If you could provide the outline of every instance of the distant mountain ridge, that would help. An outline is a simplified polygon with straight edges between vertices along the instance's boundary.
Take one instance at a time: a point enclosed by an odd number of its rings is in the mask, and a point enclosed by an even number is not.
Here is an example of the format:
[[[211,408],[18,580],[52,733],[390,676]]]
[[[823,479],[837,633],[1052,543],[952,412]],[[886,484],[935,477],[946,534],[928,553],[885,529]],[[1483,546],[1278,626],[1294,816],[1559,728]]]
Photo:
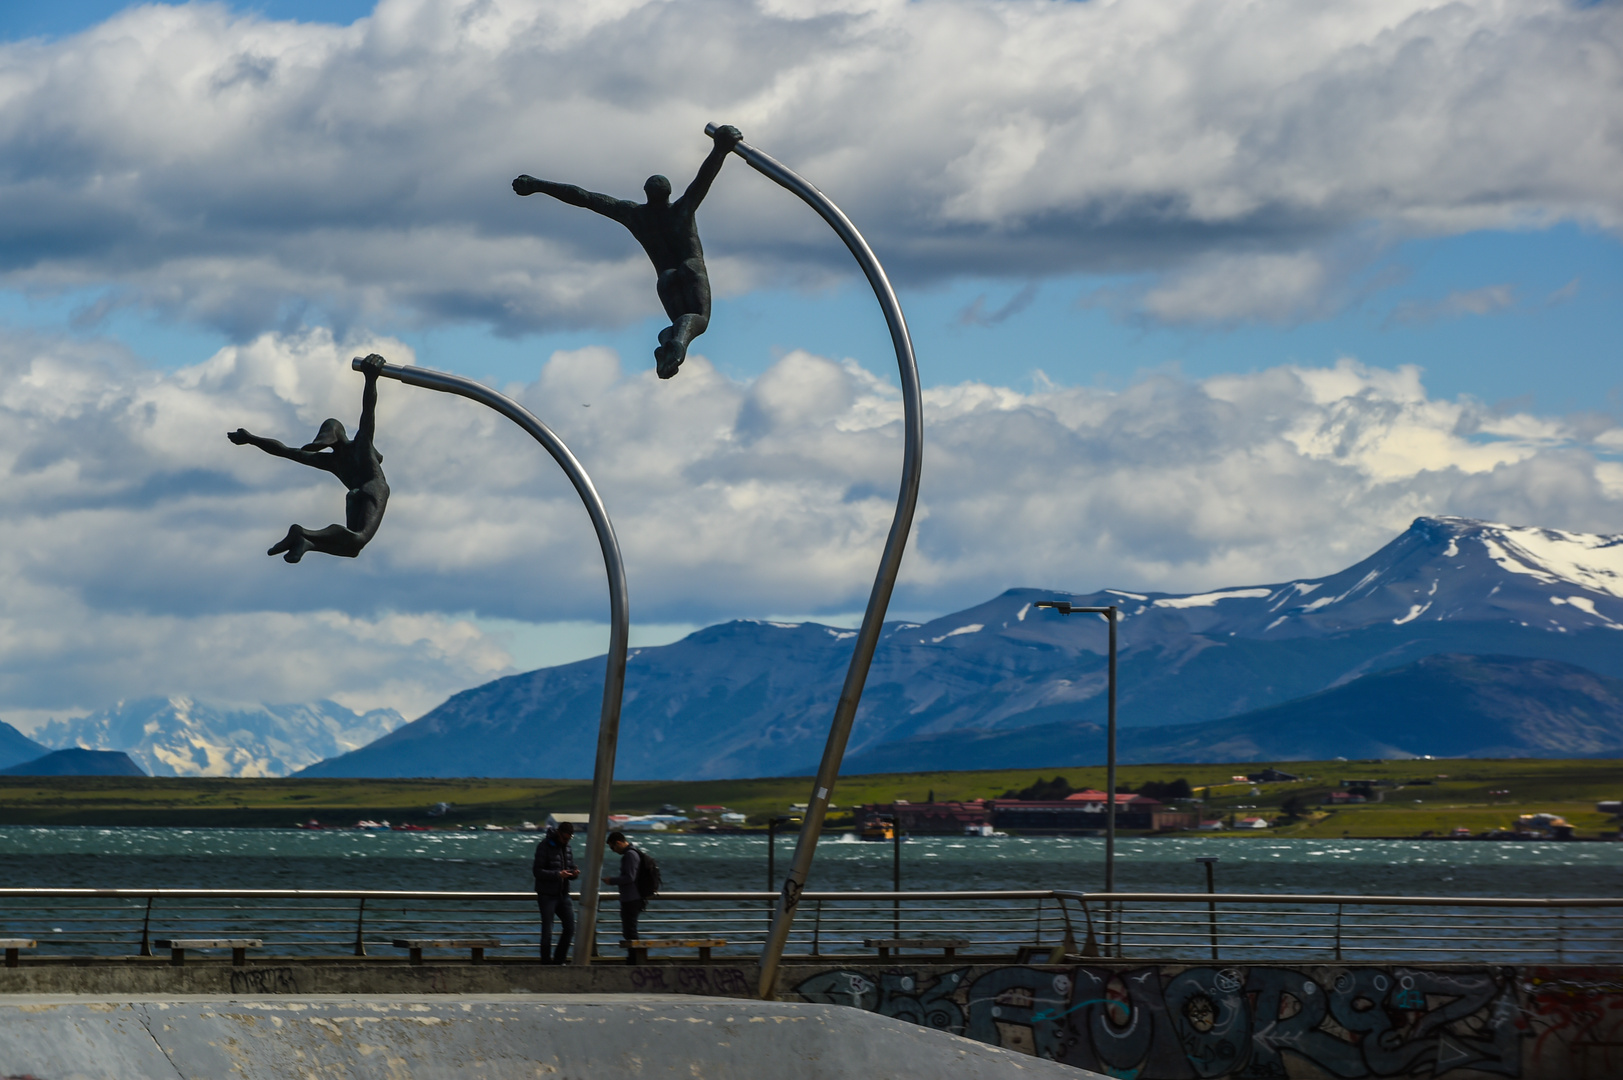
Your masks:
[[[1319,693],[1225,719],[1196,724],[1126,729],[1118,736],[1118,759],[1124,763],[1234,762],[1423,757],[1623,757],[1623,680],[1602,677],[1578,666],[1545,659],[1437,654],[1401,667],[1368,674]],[[1106,732],[1102,724],[1073,721],[1006,730],[943,733],[884,743],[846,760],[843,772],[853,774],[958,768],[967,757],[980,768],[1025,768],[1037,762],[1058,766],[1091,765],[1104,759]]]
[[[0,769],[0,776],[144,776],[148,775],[124,752],[70,748],[46,753],[37,759]]]
[[[847,756],[858,763],[888,744],[962,732],[963,754],[942,768],[978,766],[972,733],[1020,731],[1103,719],[1106,634],[1101,620],[1034,608],[1040,598],[1120,607],[1120,718],[1124,728],[1191,724],[1266,709],[1439,653],[1558,660],[1609,678],[1623,675],[1623,538],[1502,525],[1457,518],[1422,518],[1371,557],[1327,577],[1182,595],[1108,590],[1083,595],[1022,588],[927,624],[890,623],[882,636]],[[820,753],[854,637],[851,631],[819,625],[739,621],[705,628],[672,645],[634,650],[629,665],[617,773],[622,777],[686,779],[808,772]],[[500,679],[458,694],[425,716],[354,752],[310,766],[301,776],[588,776],[592,765],[604,663],[599,658]]]
[[[0,769],[34,760],[50,752],[50,748],[26,736],[19,730],[7,723],[0,722]]]
[[[132,700],[82,718],[49,721],[34,732],[37,739],[51,746],[124,751],[148,773],[155,776],[220,776],[283,777],[326,757],[342,754],[371,742],[406,722],[394,709],[380,709],[361,714],[330,701],[293,705],[225,706],[178,696]]]

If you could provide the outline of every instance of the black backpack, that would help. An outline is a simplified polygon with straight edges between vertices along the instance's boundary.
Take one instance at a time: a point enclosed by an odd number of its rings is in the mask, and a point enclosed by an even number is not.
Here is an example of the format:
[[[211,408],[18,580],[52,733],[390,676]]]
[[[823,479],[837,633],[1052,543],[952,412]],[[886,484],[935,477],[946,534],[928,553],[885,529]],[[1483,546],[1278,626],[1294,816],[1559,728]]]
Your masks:
[[[660,869],[654,857],[643,849],[637,849],[639,860],[635,883],[640,900],[646,901],[658,896],[662,883]]]

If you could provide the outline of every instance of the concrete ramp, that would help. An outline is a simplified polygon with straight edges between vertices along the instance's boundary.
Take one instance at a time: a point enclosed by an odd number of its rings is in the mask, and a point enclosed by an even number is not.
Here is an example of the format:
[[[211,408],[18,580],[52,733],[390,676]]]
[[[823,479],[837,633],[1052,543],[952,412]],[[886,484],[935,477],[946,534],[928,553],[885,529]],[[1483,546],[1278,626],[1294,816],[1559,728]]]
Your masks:
[[[52,1080],[258,1080],[329,1077],[347,1080],[451,1080],[679,1078],[686,1080],[978,1080],[1105,1080],[1096,1074],[845,1006],[643,995],[532,995],[349,997],[162,997],[103,999],[69,995],[0,997],[0,1076]]]

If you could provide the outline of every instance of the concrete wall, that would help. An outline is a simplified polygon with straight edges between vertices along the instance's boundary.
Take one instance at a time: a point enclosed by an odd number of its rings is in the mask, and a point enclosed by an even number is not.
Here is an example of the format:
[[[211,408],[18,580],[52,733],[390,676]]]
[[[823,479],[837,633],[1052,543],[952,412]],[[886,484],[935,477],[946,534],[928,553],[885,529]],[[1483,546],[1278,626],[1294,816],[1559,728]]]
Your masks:
[[[845,963],[789,963],[780,970],[780,1000],[844,1006],[964,1036],[1005,1049],[1138,1080],[1360,1077],[1524,1077],[1528,1080],[1589,1080],[1623,1077],[1623,972],[1616,968],[1351,965],[1026,965],[855,960]],[[33,960],[0,972],[0,1003],[17,994],[177,995],[330,994],[639,994],[754,998],[754,963],[599,965],[585,971],[525,963],[427,963],[419,967],[384,960],[262,961],[237,970],[224,961],[193,962],[175,969],[162,959],[85,963]]]
[[[840,1003],[1115,1076],[1154,1080],[1357,1077],[1523,1077],[1529,1080],[1614,1080],[1623,1076],[1623,972],[1616,968],[1214,965],[1210,966],[960,966],[860,963],[822,970],[788,969],[778,989],[782,999]]]
[[[1007,1080],[1085,1080],[1088,1073],[845,1007],[660,996],[539,997],[439,995],[387,999],[358,997],[155,998],[112,1000],[15,996],[0,999],[0,1076],[46,1080],[263,1080],[325,1076],[364,1080],[457,1078],[461,1080],[680,1078],[684,1080],[919,1080]]]

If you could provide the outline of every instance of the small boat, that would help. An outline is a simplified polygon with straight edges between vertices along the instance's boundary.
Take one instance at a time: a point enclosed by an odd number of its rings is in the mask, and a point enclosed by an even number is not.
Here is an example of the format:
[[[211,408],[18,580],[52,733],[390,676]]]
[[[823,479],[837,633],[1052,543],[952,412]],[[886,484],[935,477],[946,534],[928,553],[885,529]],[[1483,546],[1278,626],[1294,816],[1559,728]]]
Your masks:
[[[863,828],[860,835],[862,840],[869,841],[893,841],[896,837],[896,827],[893,821],[881,819],[871,822]]]
[[[294,827],[304,830],[321,830],[327,828],[313,818],[304,823],[299,823]]]
[[[380,822],[368,819],[364,819],[357,822],[354,828],[358,830],[367,831],[387,831],[391,828],[387,819]]]

